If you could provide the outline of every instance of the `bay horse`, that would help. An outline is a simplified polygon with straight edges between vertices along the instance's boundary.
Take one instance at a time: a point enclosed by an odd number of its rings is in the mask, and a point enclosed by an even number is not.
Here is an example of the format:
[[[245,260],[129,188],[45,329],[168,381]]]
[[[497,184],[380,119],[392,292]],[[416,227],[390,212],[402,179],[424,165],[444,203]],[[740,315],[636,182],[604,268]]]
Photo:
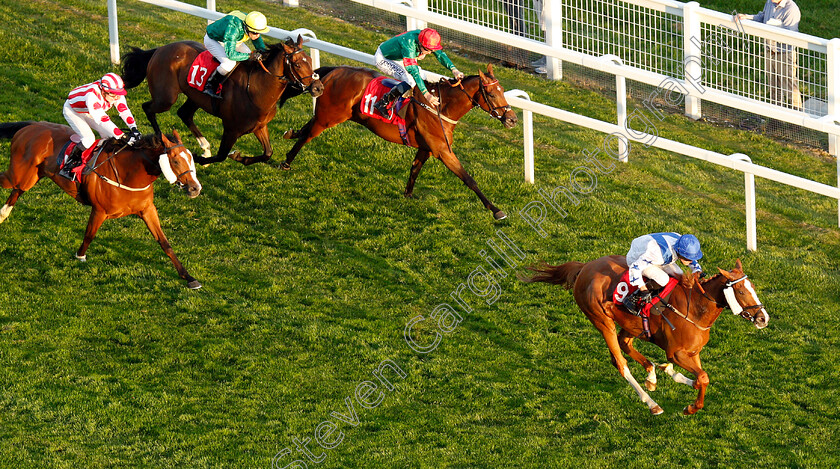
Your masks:
[[[466,171],[452,150],[453,133],[458,121],[474,107],[478,107],[500,121],[507,128],[512,128],[517,122],[516,115],[506,101],[503,88],[493,74],[492,65],[487,65],[487,72],[463,78],[461,82],[441,82],[429,85],[428,89],[439,97],[440,103],[439,113],[426,104],[420,92],[415,87],[414,94],[405,114],[405,125],[407,144],[418,149],[411,168],[404,196],[412,198],[415,181],[426,160],[433,155],[473,190],[487,209],[491,210],[496,220],[505,219],[507,215],[491,203],[480,190],[475,181]],[[369,69],[343,66],[319,68],[316,72],[322,77],[324,89],[322,96],[317,101],[313,118],[297,131],[287,131],[283,138],[296,138],[297,142],[287,154],[283,168],[289,169],[292,162],[303,146],[327,129],[349,120],[359,123],[383,139],[396,143],[403,143],[398,126],[363,114],[362,109],[365,87],[380,74]],[[294,96],[295,90],[287,90],[283,99]]]
[[[27,121],[0,124],[0,138],[12,138],[10,167],[0,175],[0,186],[13,191],[0,211],[0,224],[8,217],[19,197],[44,177],[50,178],[66,193],[82,204],[92,207],[82,243],[74,256],[81,261],[86,261],[86,251],[104,220],[131,215],[139,215],[172,262],[181,278],[187,281],[187,286],[192,289],[201,288],[201,284],[188,273],[176,256],[162,230],[154,200],[153,182],[162,174],[173,184],[185,189],[190,198],[198,197],[202,187],[196,176],[192,154],[184,146],[177,132],[171,137],[148,134],[130,147],[114,139],[105,142],[98,156],[95,150],[79,182],[74,182],[58,174],[59,166],[57,156],[74,133],[70,127],[53,123]]]
[[[126,88],[132,89],[147,79],[151,98],[142,107],[155,133],[161,135],[156,115],[169,110],[182,92],[188,99],[177,109],[177,114],[197,139],[204,153],[194,159],[202,165],[223,161],[228,157],[245,165],[268,161],[273,154],[267,126],[283,103],[277,103],[287,87],[296,88],[300,93],[309,92],[314,98],[321,95],[323,87],[317,75],[313,73],[311,59],[301,47],[303,37],[299,36],[296,43],[291,40],[270,45],[262,58],[255,57],[239,63],[223,84],[222,99],[213,98],[189,85],[190,80],[203,84],[208,78],[208,71],[191,66],[194,60],[206,47],[194,41],[175,42],[155,49],[144,50],[134,47],[124,56],[123,77]],[[199,108],[222,119],[224,129],[216,156],[211,156],[210,145],[195,124],[194,116]],[[238,152],[230,153],[238,138],[252,132],[263,146],[263,154],[255,157],[242,157]]]
[[[702,369],[699,354],[709,339],[710,329],[721,313],[727,307],[751,322],[759,329],[767,327],[769,316],[743,270],[740,258],[730,272],[718,268],[719,273],[702,281],[699,272],[683,276],[667,300],[654,305],[650,319],[651,338],[646,339],[643,330],[642,319],[632,314],[621,304],[614,303],[612,295],[623,274],[628,269],[625,256],[605,256],[587,263],[571,262],[556,266],[545,264],[528,268],[535,273],[529,277],[520,274],[520,280],[527,282],[543,282],[560,285],[572,290],[577,305],[603,336],[609,349],[612,363],[634,389],[653,415],[661,414],[663,410],[641,387],[630,373],[623,351],[643,366],[648,373],[645,386],[652,392],[656,387],[656,366],[633,347],[633,339],[638,338],[649,341],[664,350],[670,363],[659,365],[660,369],[680,383],[689,385],[698,390],[696,401],[684,408],[684,414],[691,415],[704,407],[704,399],[709,380],[708,374]],[[675,371],[674,364],[696,375],[692,380]],[[616,324],[622,329],[616,333]]]

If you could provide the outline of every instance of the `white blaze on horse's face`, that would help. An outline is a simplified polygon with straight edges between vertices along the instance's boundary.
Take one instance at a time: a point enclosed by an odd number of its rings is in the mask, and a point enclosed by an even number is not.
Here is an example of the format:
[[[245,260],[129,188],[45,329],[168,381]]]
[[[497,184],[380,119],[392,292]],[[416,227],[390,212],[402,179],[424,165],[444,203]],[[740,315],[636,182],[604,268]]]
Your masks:
[[[187,189],[188,195],[192,198],[197,196],[200,192],[202,187],[197,177],[193,155],[186,147],[180,146],[181,150],[178,154],[171,157],[166,153],[161,154],[159,158],[159,164],[164,176],[170,184],[176,184]],[[185,183],[178,181],[179,176],[191,176],[192,180]],[[176,167],[188,168],[177,175],[173,169],[173,162]]]
[[[753,320],[755,325],[759,330],[767,326],[769,322],[769,315],[763,306],[761,306],[758,312],[753,316]],[[758,298],[757,294],[750,281],[747,279],[743,282],[746,289],[752,297],[756,305],[760,305],[762,304]]]

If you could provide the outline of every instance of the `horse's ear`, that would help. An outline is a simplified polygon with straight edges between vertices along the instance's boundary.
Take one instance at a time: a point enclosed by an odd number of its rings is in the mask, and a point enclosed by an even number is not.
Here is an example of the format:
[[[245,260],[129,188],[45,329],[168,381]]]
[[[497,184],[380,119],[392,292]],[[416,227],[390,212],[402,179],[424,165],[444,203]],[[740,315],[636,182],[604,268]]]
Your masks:
[[[486,78],[486,76],[479,68],[478,72],[481,80],[484,81]]]
[[[723,275],[726,279],[731,280],[735,279],[734,278],[734,276],[728,271],[718,268],[719,271],[721,275]]]
[[[299,34],[296,44],[298,48],[300,48],[302,47],[303,39],[302,35]]]
[[[743,273],[742,263],[741,262],[739,257],[736,261],[735,268],[733,269]]]
[[[173,134],[179,144],[180,142],[181,144],[182,140],[177,130],[173,128]]]
[[[491,76],[492,77],[494,76],[493,67],[491,63],[488,63],[487,70],[487,74]]]
[[[172,142],[167,138],[165,134],[161,134],[162,141],[165,146],[168,147],[172,146]]]

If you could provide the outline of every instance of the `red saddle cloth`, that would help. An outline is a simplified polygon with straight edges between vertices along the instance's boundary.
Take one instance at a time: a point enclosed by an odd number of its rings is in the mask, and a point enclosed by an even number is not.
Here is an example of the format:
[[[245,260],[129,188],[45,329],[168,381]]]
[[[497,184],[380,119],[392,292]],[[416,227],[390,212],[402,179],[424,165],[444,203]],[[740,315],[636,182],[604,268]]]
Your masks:
[[[94,150],[99,146],[101,140],[96,140],[92,146],[82,152],[82,163],[71,170],[71,171],[75,176],[75,181],[81,181],[82,172],[92,155]],[[67,157],[71,154],[77,143],[71,140],[72,141],[68,144],[64,153],[64,157],[59,168],[60,169],[64,166]]]
[[[363,115],[397,125],[405,125],[405,120],[398,115],[399,110],[409,98],[398,98],[391,107],[390,119],[385,118],[374,109],[374,104],[393,88],[384,82],[386,80],[393,82],[395,81],[384,76],[380,76],[371,81],[365,89],[360,107]]]
[[[622,276],[613,293],[613,302],[623,304],[623,300],[629,295],[639,288],[629,283],[629,269]],[[679,279],[670,276],[668,282],[661,292],[652,297],[651,301],[644,306],[639,312],[641,316],[649,317],[652,306],[660,302],[662,298],[667,297],[679,282]]]
[[[219,65],[219,63],[212,55],[209,51],[202,51],[193,62],[188,72],[187,81],[188,85],[198,90],[203,91],[208,78]]]

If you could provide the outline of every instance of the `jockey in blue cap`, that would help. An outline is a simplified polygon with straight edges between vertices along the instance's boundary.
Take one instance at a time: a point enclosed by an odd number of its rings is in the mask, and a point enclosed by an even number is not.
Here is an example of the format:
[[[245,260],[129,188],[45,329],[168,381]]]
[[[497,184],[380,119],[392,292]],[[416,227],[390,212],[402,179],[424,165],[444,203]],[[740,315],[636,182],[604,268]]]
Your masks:
[[[694,235],[688,234],[682,235],[672,232],[647,234],[634,239],[626,256],[626,260],[629,267],[629,283],[639,288],[626,297],[623,303],[630,310],[636,313],[651,299],[650,288],[655,288],[654,284],[648,285],[643,278],[649,279],[661,289],[667,284],[669,277],[682,275],[682,269],[677,265],[678,261],[686,266],[690,266],[692,272],[702,272],[702,268],[697,261],[703,257],[699,241]]]

